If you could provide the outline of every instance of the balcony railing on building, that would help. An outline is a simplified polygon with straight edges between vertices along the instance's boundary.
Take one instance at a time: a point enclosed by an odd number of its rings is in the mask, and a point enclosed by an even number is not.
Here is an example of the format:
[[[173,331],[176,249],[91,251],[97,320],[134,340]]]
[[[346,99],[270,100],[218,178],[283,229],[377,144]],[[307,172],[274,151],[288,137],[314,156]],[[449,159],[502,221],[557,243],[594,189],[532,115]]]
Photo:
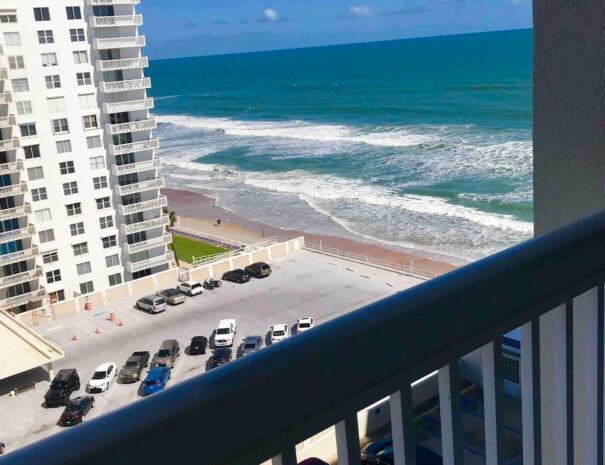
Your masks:
[[[0,308],[6,310],[26,303],[45,298],[47,294],[45,287],[41,287],[38,289],[30,292],[15,296],[4,299],[0,299]]]
[[[15,285],[20,284],[40,278],[42,274],[42,267],[37,266],[30,270],[23,272],[7,276],[0,277],[0,288],[2,288]]]
[[[0,164],[0,174],[9,174],[17,172],[22,170],[23,168],[23,164],[22,160],[16,160],[15,162],[11,162],[3,164]]]
[[[153,209],[160,208],[167,206],[167,197],[161,194],[158,198],[127,205],[118,204],[117,208],[119,214],[123,216]]]
[[[144,68],[148,67],[148,57],[139,57],[137,58],[131,58],[111,60],[96,60],[96,70],[100,72],[107,71],[130,69]]]
[[[108,133],[114,135],[114,134],[129,133],[148,130],[152,130],[157,127],[155,118],[149,118],[141,120],[128,122],[127,123],[113,124],[106,124],[105,128]]]
[[[99,88],[101,92],[106,93],[124,92],[127,91],[136,90],[147,89],[151,87],[151,82],[149,77],[128,80],[108,82],[104,81],[99,82]]]
[[[0,210],[0,220],[3,220],[12,218],[16,218],[20,217],[25,216],[31,213],[31,207],[29,203],[26,203],[21,206],[5,209]]]
[[[142,110],[154,108],[154,102],[153,98],[148,98],[136,100],[113,103],[103,103],[102,106],[104,113],[108,114]]]
[[[5,197],[9,196],[22,194],[27,192],[27,183],[23,182],[11,185],[2,187],[0,187],[0,197]]]
[[[149,259],[135,262],[126,261],[126,270],[131,273],[135,273],[143,270],[168,264],[174,260],[174,254],[171,252],[167,252],[163,255],[158,257],[154,257]]]
[[[5,151],[14,150],[20,147],[20,145],[19,138],[15,137],[12,138],[3,140],[0,140],[0,151]]]
[[[113,174],[118,176],[128,174],[147,171],[161,168],[161,159],[153,157],[153,159],[134,163],[125,165],[112,165],[111,169]]]
[[[167,215],[163,215],[158,218],[155,218],[135,223],[129,224],[120,223],[120,231],[125,235],[153,229],[167,226],[171,223]]]
[[[139,36],[126,37],[104,38],[98,38],[93,42],[97,50],[112,49],[120,48],[137,47],[144,47],[146,44],[145,36],[143,34]]]
[[[2,80],[4,80],[8,79],[8,70],[5,68],[0,68],[0,79]]]
[[[9,92],[2,92],[4,93],[0,93],[0,104],[7,104],[12,102],[12,94]]]
[[[4,255],[0,255],[0,266],[34,258],[38,255],[38,249],[35,245],[33,247]]]
[[[122,186],[118,185],[115,185],[115,192],[120,196],[151,190],[159,189],[164,187],[164,179],[160,177],[154,179],[126,185]]]
[[[0,117],[0,128],[4,128],[14,126],[16,125],[16,119],[14,115],[7,115],[9,116],[4,116]]]
[[[94,16],[90,17],[89,23],[90,27],[107,27],[130,26],[140,26],[143,24],[142,15],[123,15],[121,16]]]
[[[133,244],[123,243],[123,249],[127,254],[131,254],[140,252],[169,244],[172,242],[172,238],[170,234],[166,233],[162,235],[162,236]]]
[[[140,2],[140,0],[87,0],[87,4],[90,5],[94,6],[113,5],[123,4],[132,5],[138,5]]]
[[[33,236],[35,233],[35,227],[32,225],[25,227],[0,233],[0,243],[22,239]]]
[[[124,144],[117,145],[113,144],[108,144],[108,150],[111,155],[118,155],[143,151],[148,150],[159,149],[159,141],[157,138],[153,138],[147,140]]]

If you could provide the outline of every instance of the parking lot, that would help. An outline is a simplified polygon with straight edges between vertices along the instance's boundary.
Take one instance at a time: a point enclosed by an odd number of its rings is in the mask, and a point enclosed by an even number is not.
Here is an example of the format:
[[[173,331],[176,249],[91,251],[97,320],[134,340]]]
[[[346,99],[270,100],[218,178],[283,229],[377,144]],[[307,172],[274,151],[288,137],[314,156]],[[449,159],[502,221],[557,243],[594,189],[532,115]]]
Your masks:
[[[169,306],[166,312],[151,315],[136,309],[133,304],[137,298],[111,303],[104,307],[80,312],[73,316],[47,322],[34,329],[60,346],[66,353],[65,358],[54,365],[55,372],[62,368],[76,368],[80,376],[82,388],[71,396],[83,395],[85,387],[97,365],[111,361],[116,362],[119,368],[133,351],[149,351],[154,354],[164,339],[177,339],[182,350],[167,386],[204,373],[211,350],[204,355],[189,356],[186,349],[192,337],[200,335],[208,338],[212,347],[214,330],[221,319],[232,318],[237,321],[237,332],[233,346],[234,360],[238,348],[245,337],[251,335],[261,335],[267,343],[269,330],[273,324],[284,323],[292,327],[301,316],[311,316],[319,324],[421,282],[416,279],[307,251],[299,251],[272,265],[273,274],[267,278],[243,284],[224,282],[222,287],[188,299],[185,303],[174,307]],[[0,440],[6,443],[7,452],[62,430],[57,424],[63,408],[44,409],[43,397],[49,385],[49,381],[39,381],[35,389],[14,397],[0,396]],[[105,393],[95,394],[96,406],[87,416],[85,421],[141,398],[141,383],[121,385],[116,382]],[[115,312],[116,321],[109,321],[109,311]]]

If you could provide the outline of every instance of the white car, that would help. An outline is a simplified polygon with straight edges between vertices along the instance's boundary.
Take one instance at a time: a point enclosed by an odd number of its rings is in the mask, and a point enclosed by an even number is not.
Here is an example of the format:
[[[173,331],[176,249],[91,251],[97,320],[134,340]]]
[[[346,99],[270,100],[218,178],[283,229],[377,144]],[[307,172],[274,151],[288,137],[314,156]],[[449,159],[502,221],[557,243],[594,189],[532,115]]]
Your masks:
[[[196,281],[186,281],[178,285],[178,290],[183,293],[192,296],[202,294],[203,288],[202,284]]]
[[[114,362],[108,362],[100,365],[96,368],[94,373],[87,386],[88,392],[93,393],[106,391],[117,377],[117,364]]]
[[[234,336],[236,332],[236,321],[233,319],[226,319],[220,321],[216,330],[214,340],[214,347],[225,347],[233,345]]]
[[[311,317],[300,317],[297,323],[297,333],[301,333],[313,328],[314,326],[314,319]]]
[[[281,341],[285,339],[289,336],[289,328],[287,324],[277,324],[271,327],[271,344]]]

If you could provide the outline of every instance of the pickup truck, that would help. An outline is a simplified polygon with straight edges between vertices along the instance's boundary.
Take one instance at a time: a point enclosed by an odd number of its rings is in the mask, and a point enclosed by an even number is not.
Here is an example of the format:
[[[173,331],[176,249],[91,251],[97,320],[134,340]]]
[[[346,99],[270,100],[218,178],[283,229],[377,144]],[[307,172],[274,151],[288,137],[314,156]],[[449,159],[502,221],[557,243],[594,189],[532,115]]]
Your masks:
[[[236,321],[233,319],[226,319],[220,321],[217,328],[215,332],[214,346],[219,347],[232,346],[233,344],[234,336],[236,332]]]
[[[126,361],[119,374],[120,383],[132,383],[141,380],[141,373],[144,368],[148,367],[150,355],[150,352],[146,351],[142,351],[138,352],[133,352],[131,356]]]

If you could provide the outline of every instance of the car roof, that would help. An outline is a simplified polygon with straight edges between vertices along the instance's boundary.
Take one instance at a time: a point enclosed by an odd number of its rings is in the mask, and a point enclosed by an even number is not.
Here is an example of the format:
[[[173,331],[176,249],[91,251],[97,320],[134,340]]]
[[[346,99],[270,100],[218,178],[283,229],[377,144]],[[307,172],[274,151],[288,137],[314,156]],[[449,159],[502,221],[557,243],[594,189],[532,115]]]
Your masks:
[[[276,324],[272,326],[273,330],[273,331],[278,330],[284,330],[286,329],[288,325],[286,324]]]
[[[300,319],[299,317],[299,322],[313,321],[313,318],[311,317],[301,317]]]
[[[163,370],[167,368],[165,367],[154,367],[156,368],[152,368],[148,373],[146,379],[151,380],[158,379]]]
[[[191,280],[187,281],[186,281],[181,284],[189,285],[200,284],[198,281]]]
[[[192,341],[206,340],[208,339],[204,336],[194,336],[193,338],[192,336]]]
[[[62,369],[58,371],[54,379],[58,380],[67,378],[68,377],[73,373],[75,372],[75,369],[71,368],[67,369]]]
[[[78,396],[78,397],[70,399],[70,403],[72,404],[76,404],[77,405],[84,401],[89,399],[90,396]]]
[[[255,341],[262,340],[262,337],[260,336],[247,336],[244,340],[244,342],[249,341]]]
[[[235,324],[235,320],[233,319],[222,319],[224,320],[220,320],[218,326],[219,328],[224,327],[230,326],[231,324]]]
[[[177,341],[173,339],[168,339],[170,340],[164,340],[161,344],[160,348],[164,348],[167,347],[171,348]]]
[[[214,350],[214,356],[220,356],[233,353],[232,352],[231,348],[221,347]]]
[[[106,362],[96,366],[98,367],[94,370],[97,371],[107,371],[110,365],[115,365],[115,362]]]

